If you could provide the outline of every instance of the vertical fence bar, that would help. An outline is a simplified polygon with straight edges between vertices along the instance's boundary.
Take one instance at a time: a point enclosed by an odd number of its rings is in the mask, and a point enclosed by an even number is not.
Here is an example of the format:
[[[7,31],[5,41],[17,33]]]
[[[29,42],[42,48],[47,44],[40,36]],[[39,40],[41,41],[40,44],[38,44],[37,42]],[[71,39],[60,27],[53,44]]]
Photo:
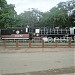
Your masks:
[[[68,40],[68,47],[71,47],[71,40]]]
[[[44,40],[42,40],[42,46],[44,49]]]
[[[19,41],[17,40],[16,40],[16,45],[17,49],[19,45]]]
[[[59,41],[55,40],[55,47],[57,47],[58,42]]]
[[[3,47],[6,47],[6,40],[3,40]]]
[[[29,41],[29,47],[31,47],[31,45],[32,41],[30,39]]]

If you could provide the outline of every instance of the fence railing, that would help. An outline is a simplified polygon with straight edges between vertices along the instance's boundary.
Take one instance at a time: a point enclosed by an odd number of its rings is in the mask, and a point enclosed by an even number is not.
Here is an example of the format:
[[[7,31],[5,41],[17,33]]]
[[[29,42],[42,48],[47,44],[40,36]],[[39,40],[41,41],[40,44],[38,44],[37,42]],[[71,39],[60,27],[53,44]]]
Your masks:
[[[48,47],[75,47],[75,41],[68,40],[67,42],[60,42],[57,40],[54,42],[45,42],[42,40],[34,40],[36,41],[30,40],[1,40],[0,42],[0,46],[7,47],[18,47],[16,48],[21,47],[30,47],[28,48],[34,47],[38,47],[39,49],[39,47],[43,48]]]

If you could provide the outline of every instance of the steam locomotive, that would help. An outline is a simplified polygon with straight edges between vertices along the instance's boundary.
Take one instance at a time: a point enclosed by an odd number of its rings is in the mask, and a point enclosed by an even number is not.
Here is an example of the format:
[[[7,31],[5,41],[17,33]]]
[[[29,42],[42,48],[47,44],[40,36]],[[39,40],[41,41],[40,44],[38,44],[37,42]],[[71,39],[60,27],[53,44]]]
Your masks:
[[[31,40],[36,37],[41,37],[39,38],[46,37],[52,37],[53,38],[58,37],[58,38],[66,36],[71,37],[74,39],[75,37],[75,27],[69,28],[63,28],[65,29],[59,28],[54,28],[40,27],[35,28],[27,27],[25,28],[14,28],[2,29],[1,32],[1,38],[4,39],[22,39]]]

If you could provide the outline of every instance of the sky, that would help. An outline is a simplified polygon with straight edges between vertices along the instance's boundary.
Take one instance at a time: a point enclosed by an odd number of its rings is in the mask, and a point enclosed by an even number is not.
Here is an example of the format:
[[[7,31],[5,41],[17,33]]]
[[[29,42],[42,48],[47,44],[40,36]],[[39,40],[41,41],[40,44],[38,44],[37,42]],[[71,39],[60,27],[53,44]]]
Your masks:
[[[69,0],[6,0],[8,4],[14,4],[15,5],[15,9],[17,13],[18,14],[22,13],[27,10],[29,9],[27,8],[35,8],[43,12],[49,11],[52,7],[56,6],[59,2],[64,2]]]

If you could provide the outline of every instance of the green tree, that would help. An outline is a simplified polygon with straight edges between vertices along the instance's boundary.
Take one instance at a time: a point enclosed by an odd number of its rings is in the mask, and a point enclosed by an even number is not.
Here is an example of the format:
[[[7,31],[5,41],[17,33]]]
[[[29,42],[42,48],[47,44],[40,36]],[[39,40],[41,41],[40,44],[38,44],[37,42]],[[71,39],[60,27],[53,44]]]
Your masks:
[[[26,11],[25,10],[23,14],[22,12],[19,16],[18,14],[16,18],[17,24],[16,26],[21,27],[26,27],[27,25],[31,27],[35,27],[38,26],[40,17],[41,17],[41,12],[38,10],[33,8],[33,9]]]
[[[14,5],[10,4],[9,6],[6,1],[7,0],[0,0],[0,5],[1,3],[0,8],[0,28],[5,28],[12,27],[13,23],[14,25],[16,13],[14,9]]]
[[[49,11],[45,13],[44,14],[42,18],[40,20],[40,26],[44,26],[55,27],[57,26],[65,28],[66,27],[73,27],[75,24],[75,0],[69,0],[71,1],[61,2],[56,6],[58,7],[54,7]]]
[[[66,25],[67,26],[69,19],[67,13],[62,9],[60,9],[56,7],[53,8],[48,12],[45,13],[41,21],[41,24],[44,26],[54,27],[52,28],[59,26],[59,27],[63,27],[63,29]]]
[[[75,0],[71,0],[66,2],[61,2],[58,4],[58,8],[63,9],[64,9],[64,12],[65,10],[68,15],[69,21],[68,21],[70,25],[69,24],[69,28],[71,26],[72,28],[75,24],[74,20],[75,22],[75,11],[74,13],[75,9]]]

